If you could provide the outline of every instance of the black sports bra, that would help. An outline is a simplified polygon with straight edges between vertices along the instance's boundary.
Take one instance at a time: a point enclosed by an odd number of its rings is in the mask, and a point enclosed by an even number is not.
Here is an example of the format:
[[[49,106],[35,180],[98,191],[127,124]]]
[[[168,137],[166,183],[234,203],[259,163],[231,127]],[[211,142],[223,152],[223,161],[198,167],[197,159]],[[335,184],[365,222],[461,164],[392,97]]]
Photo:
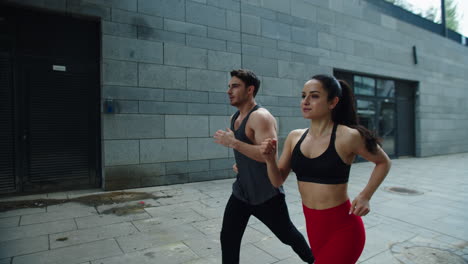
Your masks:
[[[304,156],[300,149],[300,146],[307,134],[309,130],[308,128],[297,143],[292,153],[291,162],[291,167],[297,176],[297,180],[307,182],[311,182],[323,184],[340,184],[348,182],[351,165],[345,164],[336,151],[335,146],[335,142],[337,125],[335,122],[332,132],[328,148],[319,156],[315,158],[309,158]]]

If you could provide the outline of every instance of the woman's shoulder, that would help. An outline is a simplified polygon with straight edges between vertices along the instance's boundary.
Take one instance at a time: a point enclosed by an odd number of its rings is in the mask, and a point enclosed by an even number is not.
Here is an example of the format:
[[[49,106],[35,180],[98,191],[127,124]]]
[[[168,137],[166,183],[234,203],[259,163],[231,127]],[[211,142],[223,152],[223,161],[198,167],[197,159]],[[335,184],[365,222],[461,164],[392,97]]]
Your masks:
[[[302,136],[305,132],[306,132],[307,128],[302,128],[304,129],[296,129],[291,131],[288,135],[288,137],[293,137],[293,138]]]
[[[307,129],[305,128],[303,129],[296,129],[291,131],[288,135],[285,141],[285,147],[292,150],[293,148],[297,143],[300,139],[300,137],[304,134]]]
[[[305,129],[296,129],[291,131],[288,135],[286,139],[286,141],[288,141],[294,144],[297,143],[303,134],[306,132],[307,128],[303,128]]]
[[[337,127],[336,136],[337,140],[338,140],[346,142],[352,142],[356,143],[361,141],[361,137],[362,138],[360,133],[357,129],[349,127],[349,126],[339,124]]]

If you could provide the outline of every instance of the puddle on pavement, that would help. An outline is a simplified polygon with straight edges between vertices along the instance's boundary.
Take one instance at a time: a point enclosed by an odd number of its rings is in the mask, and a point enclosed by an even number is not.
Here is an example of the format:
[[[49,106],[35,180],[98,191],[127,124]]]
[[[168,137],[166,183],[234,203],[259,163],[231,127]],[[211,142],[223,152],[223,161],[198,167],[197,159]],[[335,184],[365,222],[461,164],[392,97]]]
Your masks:
[[[148,207],[152,207],[151,204],[139,204],[141,203],[134,205],[127,205],[118,207],[114,207],[103,211],[100,213],[105,214],[114,214],[118,216],[122,216],[130,214],[134,214],[145,213],[144,208]]]
[[[95,206],[125,203],[123,202],[140,201],[150,199],[156,200],[160,198],[170,198],[171,196],[163,195],[165,196],[157,196],[150,193],[142,192],[114,192],[95,194],[68,199],[41,199],[18,201],[10,201],[0,202],[0,212],[4,212],[6,211],[27,208],[42,208],[48,206],[62,204],[70,202],[75,202],[86,205],[97,207]],[[105,214],[110,214],[125,215],[127,214],[143,212],[144,208],[152,205],[141,202],[135,205],[127,205],[111,208],[102,212]]]
[[[403,252],[404,256],[412,262],[410,263],[419,264],[437,264],[441,263],[460,264],[466,264],[465,260],[461,257],[449,251],[434,248],[426,247],[421,247],[415,246],[417,247],[412,247],[406,248]]]
[[[401,263],[408,264],[437,264],[441,263],[460,264],[467,264],[463,257],[455,253],[454,249],[444,248],[437,248],[429,246],[417,245],[411,243],[407,243],[398,243],[393,245],[391,249],[393,256],[397,258]],[[467,246],[465,245],[459,245],[462,246]]]
[[[384,190],[388,192],[397,194],[406,195],[420,195],[424,194],[423,192],[416,190],[403,187],[397,187],[393,186],[395,187],[385,187]]]
[[[155,257],[155,253],[153,252],[148,252],[143,255],[149,258],[154,259]]]
[[[468,242],[463,242],[456,245],[456,247],[460,249],[463,249],[468,247]]]

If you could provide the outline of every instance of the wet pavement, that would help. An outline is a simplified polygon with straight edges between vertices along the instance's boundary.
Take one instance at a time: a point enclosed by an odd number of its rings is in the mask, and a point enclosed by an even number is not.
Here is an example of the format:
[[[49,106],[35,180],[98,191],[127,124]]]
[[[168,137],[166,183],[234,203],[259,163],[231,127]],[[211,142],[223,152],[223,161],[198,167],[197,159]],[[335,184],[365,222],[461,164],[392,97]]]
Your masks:
[[[0,264],[24,263],[117,264],[123,263],[192,264],[221,263],[219,237],[224,207],[231,192],[233,179],[125,190],[117,192],[103,192],[99,190],[86,190],[0,198]],[[468,263],[468,166],[468,153],[422,158],[405,158],[394,160],[391,172],[371,201],[371,213],[363,218],[367,234],[366,246],[358,263],[369,264],[431,264],[436,263],[459,264]],[[283,244],[257,219],[251,218],[242,241],[241,263],[265,264],[269,263],[288,264],[301,262],[291,249]],[[285,185],[286,197],[292,220],[305,236],[305,225],[295,177],[292,173]],[[368,180],[372,167],[371,163],[359,163],[352,166],[348,193],[353,197],[360,192]]]

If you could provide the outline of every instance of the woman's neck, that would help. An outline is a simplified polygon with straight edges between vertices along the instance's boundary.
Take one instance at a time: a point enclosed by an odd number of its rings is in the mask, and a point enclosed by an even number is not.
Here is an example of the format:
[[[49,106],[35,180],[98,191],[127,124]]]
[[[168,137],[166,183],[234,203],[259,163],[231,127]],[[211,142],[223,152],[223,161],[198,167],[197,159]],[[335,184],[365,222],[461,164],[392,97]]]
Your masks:
[[[330,134],[334,123],[331,119],[332,118],[325,118],[323,119],[319,119],[311,120],[309,132],[308,133],[315,138]]]

